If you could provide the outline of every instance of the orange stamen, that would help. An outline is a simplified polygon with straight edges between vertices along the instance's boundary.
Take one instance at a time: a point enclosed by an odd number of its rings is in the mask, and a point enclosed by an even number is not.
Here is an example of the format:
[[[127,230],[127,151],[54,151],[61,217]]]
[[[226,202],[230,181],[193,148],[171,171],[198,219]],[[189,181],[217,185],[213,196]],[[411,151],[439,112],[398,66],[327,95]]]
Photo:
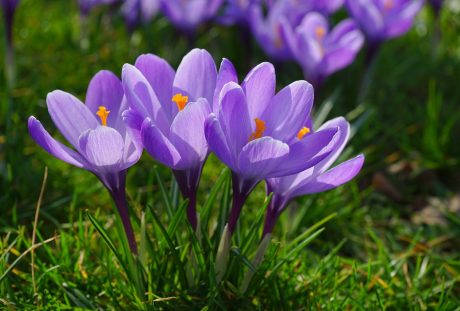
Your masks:
[[[298,132],[297,137],[300,141],[305,135],[306,135],[312,131],[307,127],[304,127]]]
[[[255,122],[256,126],[255,131],[250,135],[249,140],[250,141],[260,138],[263,136],[265,129],[266,131],[266,126],[264,121],[258,118],[255,118]]]
[[[185,108],[185,107],[188,102],[188,96],[185,96],[180,93],[177,93],[179,94],[175,94],[172,98],[172,101],[175,102],[180,112],[181,111]]]
[[[99,117],[103,126],[107,126],[107,119],[110,112],[110,111],[107,110],[105,106],[99,106],[98,111],[96,113],[97,117],[98,115]]]
[[[325,28],[321,26],[317,26],[315,29],[315,34],[318,40],[322,40],[326,34],[326,30]]]
[[[392,0],[385,0],[384,3],[384,9],[387,11],[393,8],[394,6],[394,1]]]

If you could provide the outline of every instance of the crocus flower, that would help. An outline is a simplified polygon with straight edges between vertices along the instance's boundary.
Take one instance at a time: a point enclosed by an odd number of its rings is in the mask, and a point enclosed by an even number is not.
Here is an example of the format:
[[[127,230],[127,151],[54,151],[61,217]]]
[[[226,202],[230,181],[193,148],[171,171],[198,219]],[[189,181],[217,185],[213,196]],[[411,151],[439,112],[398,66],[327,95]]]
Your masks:
[[[306,170],[293,175],[277,178],[271,178],[267,179],[267,193],[274,193],[267,211],[264,225],[263,236],[271,233],[279,216],[285,209],[290,201],[296,197],[311,194],[322,192],[333,189],[348,182],[358,174],[364,162],[364,155],[359,155],[332,168],[331,167],[342,152],[349,138],[350,130],[350,125],[344,118],[340,117],[329,121],[322,125],[317,131],[339,128],[338,135],[338,139],[333,148],[332,152],[320,162]],[[313,130],[306,135],[312,135]]]
[[[230,61],[223,59],[216,86],[215,114],[211,114],[206,120],[205,131],[210,148],[232,171],[233,200],[230,215],[221,240],[216,261],[216,269],[219,281],[222,276],[228,259],[228,252],[231,236],[235,229],[243,205],[253,188],[263,179],[289,175],[299,172],[315,165],[330,153],[330,144],[338,129],[327,129],[305,136],[308,131],[304,125],[309,116],[313,102],[313,88],[307,81],[297,81],[287,86],[275,95],[276,80],[274,66],[269,63],[262,63],[249,72],[240,86],[234,68]]]
[[[322,192],[333,189],[348,182],[356,176],[361,169],[364,162],[364,155],[359,155],[332,168],[330,168],[341,154],[349,138],[350,130],[350,125],[344,118],[340,117],[327,122],[320,127],[319,131],[338,128],[339,130],[337,134],[338,138],[334,143],[332,151],[328,156],[312,167],[306,170],[293,175],[282,177],[267,179],[267,194],[274,193],[268,207],[265,217],[264,227],[261,241],[252,262],[255,267],[260,264],[268,247],[274,227],[280,215],[295,197]],[[241,288],[242,292],[245,292],[254,274],[253,270],[248,270],[245,275]],[[311,121],[307,120],[306,127],[310,130],[304,136],[312,135],[313,131]]]
[[[225,8],[223,15],[219,20],[224,24],[229,25],[233,24],[237,24],[246,28],[249,24],[249,10],[251,5],[258,4],[262,2],[262,0],[227,0]]]
[[[300,25],[296,29],[295,34],[286,34],[292,50],[298,62],[302,67],[305,75],[308,79],[316,88],[323,82],[326,77],[337,71],[342,69],[352,63],[360,50],[364,42],[364,37],[354,21],[350,19],[345,20],[339,23],[335,28],[330,31],[327,19],[322,15],[315,12],[307,14]]]
[[[81,14],[84,15],[84,16],[89,14],[92,9],[93,8],[99,5],[103,5],[116,3],[119,0],[78,0],[78,2]]]
[[[210,113],[215,88],[217,72],[214,61],[209,53],[204,50],[194,49],[184,57],[176,73],[166,61],[154,55],[149,54],[140,56],[134,66],[127,64],[123,67],[122,79],[129,108],[124,114],[125,120],[139,141],[154,159],[167,166],[172,168],[182,194],[189,202],[187,213],[189,221],[193,229],[197,229],[196,200],[196,193],[203,165],[208,155],[208,147],[204,134],[204,123],[206,118]]]
[[[160,0],[125,0],[121,9],[128,29],[131,32],[142,23],[148,23],[155,15],[158,12],[160,4]]]
[[[86,105],[70,94],[59,90],[49,93],[47,97],[47,107],[53,122],[68,142],[72,145],[73,149],[55,140],[35,117],[31,116],[28,121],[29,132],[34,141],[49,153],[57,158],[75,166],[86,169],[98,177],[110,193],[115,203],[122,220],[129,244],[133,253],[137,253],[137,249],[134,235],[130,221],[125,190],[126,170],[137,162],[142,152],[142,147],[132,139],[122,119],[121,113],[124,105],[123,98],[124,94],[120,80],[112,73],[108,71],[102,71],[94,76],[89,85],[86,97]]]
[[[344,2],[344,0],[308,0],[310,1],[305,1],[309,3],[311,9],[309,10],[319,12],[325,15],[328,15],[338,10],[343,6]]]
[[[403,35],[411,28],[415,17],[420,10],[423,4],[423,0],[347,0],[346,4],[349,12],[359,25],[365,34],[371,46],[377,46],[385,40]]]
[[[190,38],[193,37],[198,27],[203,23],[212,19],[224,0],[186,0],[188,1],[180,0],[161,0],[162,11],[175,27],[179,29]]]

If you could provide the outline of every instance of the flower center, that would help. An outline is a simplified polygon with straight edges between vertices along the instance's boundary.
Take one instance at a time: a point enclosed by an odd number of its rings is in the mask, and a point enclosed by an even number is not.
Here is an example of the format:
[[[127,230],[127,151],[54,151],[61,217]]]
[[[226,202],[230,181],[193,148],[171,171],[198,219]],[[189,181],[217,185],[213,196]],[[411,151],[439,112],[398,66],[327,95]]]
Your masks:
[[[315,34],[318,40],[322,40],[324,37],[326,33],[326,29],[322,26],[317,26],[315,29]]]
[[[98,111],[96,113],[97,117],[98,115],[99,117],[103,126],[107,126],[107,120],[109,113],[110,113],[105,106],[99,106]]]
[[[306,127],[304,127],[298,132],[297,137],[300,140],[306,135],[311,132],[310,128]]]
[[[249,140],[250,141],[260,138],[263,136],[265,129],[266,131],[266,126],[264,121],[258,118],[255,118],[255,122],[256,126],[255,131],[250,135]]]
[[[185,108],[185,107],[188,101],[188,96],[184,96],[184,95],[180,93],[176,93],[172,98],[172,101],[175,102],[180,112],[181,111]]]

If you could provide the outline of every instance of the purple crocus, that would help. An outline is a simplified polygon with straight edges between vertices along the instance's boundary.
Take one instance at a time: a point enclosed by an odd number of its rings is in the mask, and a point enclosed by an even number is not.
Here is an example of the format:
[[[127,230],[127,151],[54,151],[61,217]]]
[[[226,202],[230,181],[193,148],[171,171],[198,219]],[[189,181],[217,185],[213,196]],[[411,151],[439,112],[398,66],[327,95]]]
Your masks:
[[[129,217],[125,188],[126,173],[127,169],[136,163],[142,154],[142,147],[132,139],[122,119],[121,113],[124,108],[124,94],[120,80],[112,73],[108,71],[101,71],[93,77],[89,85],[86,97],[86,105],[71,94],[58,90],[48,94],[47,99],[48,111],[55,125],[71,145],[73,149],[55,140],[35,117],[31,116],[28,121],[29,132],[34,141],[49,153],[57,158],[75,166],[86,169],[98,177],[110,193],[120,214],[131,251],[136,254],[137,248],[133,231]]]
[[[308,0],[310,1],[305,1],[309,4],[310,8],[310,11],[314,11],[319,12],[325,15],[328,15],[333,13],[340,9],[343,5],[344,4],[344,0]]]
[[[332,152],[324,159],[309,169],[293,175],[277,178],[271,178],[267,179],[267,193],[274,193],[266,213],[263,236],[271,233],[279,216],[285,209],[290,201],[296,197],[311,194],[322,192],[335,188],[346,183],[355,177],[359,172],[364,162],[364,155],[359,155],[332,168],[330,168],[341,154],[349,138],[350,130],[350,125],[344,118],[340,117],[329,121],[322,125],[318,130],[319,131],[338,128],[338,139],[333,148]],[[312,129],[305,137],[313,134]]]
[[[216,93],[214,102],[216,114],[212,114],[206,119],[205,132],[210,148],[232,171],[233,198],[231,211],[221,239],[216,260],[216,273],[219,282],[225,271],[231,237],[234,231],[243,206],[248,196],[255,186],[263,179],[291,175],[313,166],[328,155],[337,129],[326,129],[303,138],[304,125],[309,116],[313,102],[313,88],[307,81],[297,81],[287,86],[275,95],[276,81],[274,66],[269,63],[263,63],[252,69],[240,86],[234,68],[230,61],[223,59],[216,86]]]
[[[229,166],[232,171],[233,189],[233,205],[228,224],[229,232],[233,233],[242,207],[251,190],[262,180],[266,178],[290,175],[308,168],[314,165],[324,158],[330,151],[330,143],[338,129],[329,129],[315,133],[303,138],[304,125],[309,116],[313,102],[313,88],[307,81],[296,81],[275,94],[276,79],[273,65],[269,63],[263,63],[252,69],[240,86],[233,66],[230,61],[224,59],[220,68],[214,103],[216,113],[209,116],[206,121],[206,137],[211,149],[223,163]]]
[[[223,16],[219,19],[223,24],[228,25],[237,24],[243,27],[248,27],[249,23],[249,11],[251,6],[253,5],[262,3],[263,0],[227,0]]]
[[[201,24],[210,20],[213,18],[223,2],[223,0],[186,0],[188,1],[180,0],[161,0],[162,11],[175,27],[182,31],[190,40],[193,38],[197,29]]]
[[[315,12],[307,14],[301,23],[296,29],[295,34],[289,33],[285,33],[296,59],[303,69],[305,77],[315,86],[315,88],[319,87],[326,77],[342,69],[352,63],[360,50],[364,42],[364,37],[354,21],[350,19],[345,20],[339,23],[335,28],[330,31],[327,19],[322,15]]]
[[[403,35],[411,28],[415,17],[423,6],[423,0],[347,0],[346,5],[349,12],[359,25],[365,34],[371,47],[377,46],[385,40]]]
[[[208,146],[204,134],[204,123],[206,118],[211,112],[217,73],[215,63],[210,54],[204,50],[194,49],[184,57],[176,73],[166,61],[154,55],[149,54],[140,56],[134,66],[127,64],[123,67],[122,79],[129,108],[124,114],[125,121],[135,134],[136,138],[145,148],[153,158],[172,169],[178,183],[182,195],[190,201],[187,212],[189,221],[193,229],[197,229],[196,201],[196,194],[203,165],[208,155]]]
[[[131,32],[142,23],[148,23],[155,16],[159,9],[160,5],[160,0],[125,0],[121,9],[128,29]]]

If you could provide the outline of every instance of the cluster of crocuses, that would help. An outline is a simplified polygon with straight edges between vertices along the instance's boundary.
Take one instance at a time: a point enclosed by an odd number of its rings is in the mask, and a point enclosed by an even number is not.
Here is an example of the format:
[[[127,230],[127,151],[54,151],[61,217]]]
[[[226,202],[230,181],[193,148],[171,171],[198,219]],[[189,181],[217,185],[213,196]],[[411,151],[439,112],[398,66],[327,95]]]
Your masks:
[[[361,169],[365,157],[360,155],[335,167],[330,168],[342,151],[349,137],[349,123],[343,118],[337,118],[326,123],[315,131],[312,126],[311,112],[314,94],[313,87],[307,81],[296,81],[277,92],[274,66],[269,63],[262,63],[251,70],[240,84],[235,68],[229,60],[223,59],[218,72],[212,56],[205,50],[194,49],[185,56],[176,71],[163,58],[150,54],[140,56],[133,65],[123,65],[121,80],[110,71],[101,71],[91,80],[87,92],[85,104],[71,94],[58,90],[47,95],[47,107],[52,120],[71,147],[66,146],[53,138],[36,118],[31,116],[28,122],[30,134],[36,143],[52,155],[72,165],[89,170],[98,177],[111,194],[122,220],[132,252],[137,253],[135,237],[130,221],[125,192],[126,171],[140,159],[143,148],[157,161],[171,168],[183,197],[189,200],[187,214],[190,226],[199,231],[196,206],[197,191],[203,166],[211,151],[232,170],[233,196],[232,208],[223,234],[216,261],[221,276],[225,269],[230,243],[245,201],[258,183],[265,179],[268,193],[274,193],[266,214],[262,240],[272,233],[277,219],[290,201],[297,196],[325,191],[336,187],[352,179]]]

